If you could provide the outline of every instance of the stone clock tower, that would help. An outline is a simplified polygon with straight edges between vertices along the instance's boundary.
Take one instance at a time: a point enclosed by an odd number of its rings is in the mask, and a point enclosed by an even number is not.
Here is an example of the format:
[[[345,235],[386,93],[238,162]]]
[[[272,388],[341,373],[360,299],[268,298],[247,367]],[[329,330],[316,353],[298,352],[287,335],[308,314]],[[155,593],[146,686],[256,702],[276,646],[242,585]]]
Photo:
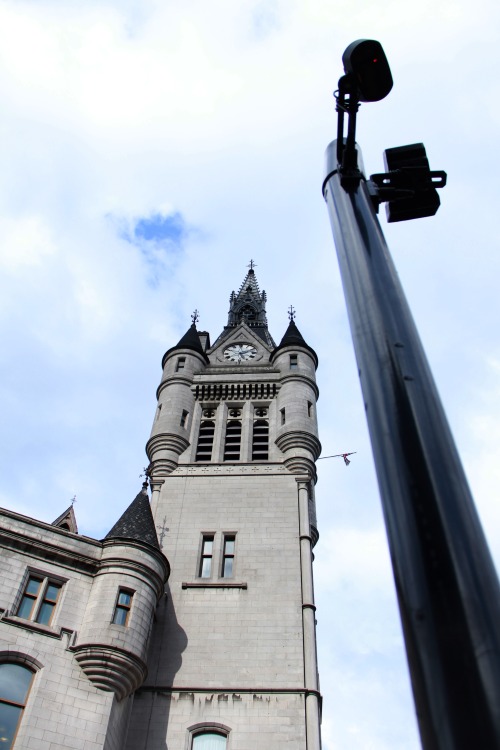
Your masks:
[[[134,695],[126,750],[320,750],[320,699],[317,668],[312,563],[312,549],[318,538],[314,505],[315,462],[320,452],[316,414],[317,389],[315,378],[318,357],[302,337],[292,317],[279,346],[274,343],[267,326],[265,292],[260,292],[252,262],[238,293],[232,292],[227,324],[212,346],[208,333],[196,330],[196,320],[177,345],[165,353],[154,424],[146,449],[150,460],[151,506],[161,547],[171,566],[168,588],[158,607],[152,631],[147,679]]]

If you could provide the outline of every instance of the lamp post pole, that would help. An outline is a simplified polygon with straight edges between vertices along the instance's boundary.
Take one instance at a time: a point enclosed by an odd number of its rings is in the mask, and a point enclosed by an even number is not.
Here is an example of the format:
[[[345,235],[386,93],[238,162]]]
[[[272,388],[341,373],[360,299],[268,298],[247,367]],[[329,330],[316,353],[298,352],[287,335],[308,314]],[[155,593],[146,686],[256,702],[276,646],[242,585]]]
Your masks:
[[[334,140],[327,149],[327,169],[323,189],[333,231],[358,367],[384,515],[422,744],[425,750],[498,750],[500,746],[500,592],[498,580],[452,436],[419,336],[373,206],[373,193],[359,169],[357,178],[343,176],[337,155],[343,151]]]

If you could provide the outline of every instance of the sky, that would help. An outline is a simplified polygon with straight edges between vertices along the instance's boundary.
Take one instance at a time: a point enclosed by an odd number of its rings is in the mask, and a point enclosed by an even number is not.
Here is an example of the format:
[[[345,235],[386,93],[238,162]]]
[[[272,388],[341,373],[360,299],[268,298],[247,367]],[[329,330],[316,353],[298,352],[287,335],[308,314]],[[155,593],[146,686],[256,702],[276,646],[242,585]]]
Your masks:
[[[355,451],[348,468],[340,458],[318,461],[317,499],[319,531],[315,568],[324,750],[415,750],[420,747],[376,479],[334,246],[321,190],[324,149],[337,134],[334,101],[343,50],[356,38],[375,38],[384,45],[395,83],[387,99],[360,107],[357,135],[368,174],[383,171],[383,149],[424,141],[432,169],[445,169],[449,177],[436,217],[388,225],[382,207],[380,219],[435,376],[497,567],[500,563],[500,385],[498,171],[500,6],[492,0],[422,0],[418,2],[351,0],[160,0],[0,0],[0,433],[0,505],[51,523],[76,496],[75,510],[81,533],[101,539],[137,493],[156,401],[162,354],[183,336],[195,308],[201,312],[199,326],[216,338],[226,321],[230,291],[238,289],[253,258],[260,287],[267,291],[269,330],[278,341],[288,325],[288,305],[296,307],[298,329],[320,357],[318,417],[324,455]]]

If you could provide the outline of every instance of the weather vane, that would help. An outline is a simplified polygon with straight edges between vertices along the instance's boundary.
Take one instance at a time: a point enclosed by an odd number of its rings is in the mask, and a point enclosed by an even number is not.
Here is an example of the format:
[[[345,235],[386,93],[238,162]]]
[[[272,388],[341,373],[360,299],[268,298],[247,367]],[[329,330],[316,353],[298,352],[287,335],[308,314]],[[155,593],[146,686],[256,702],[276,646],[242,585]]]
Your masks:
[[[194,324],[196,324],[199,320],[199,312],[196,308],[195,310],[191,316],[192,322]]]
[[[295,320],[296,312],[292,305],[290,305],[290,308],[288,309],[288,313],[289,319],[291,321]]]
[[[247,267],[249,267],[252,271],[257,264],[251,259],[250,262]]]
[[[71,502],[71,506],[73,506],[76,501],[77,497],[76,499],[76,494],[75,494],[72,499]]]

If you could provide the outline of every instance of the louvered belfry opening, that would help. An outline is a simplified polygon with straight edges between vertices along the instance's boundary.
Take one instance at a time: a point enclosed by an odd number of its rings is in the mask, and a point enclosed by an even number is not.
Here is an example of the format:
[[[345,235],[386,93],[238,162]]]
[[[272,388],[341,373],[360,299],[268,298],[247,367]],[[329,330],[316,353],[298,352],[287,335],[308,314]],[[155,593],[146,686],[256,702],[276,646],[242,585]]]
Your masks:
[[[215,430],[215,422],[210,420],[201,421],[196,455],[196,461],[205,462],[211,461]]]
[[[267,420],[263,419],[259,419],[253,422],[252,458],[252,461],[261,460],[268,460],[269,454],[269,424]]]
[[[229,410],[229,420],[227,421],[224,448],[224,461],[236,461],[240,459],[242,426],[240,416],[241,418],[241,410],[239,409],[233,408]]]

